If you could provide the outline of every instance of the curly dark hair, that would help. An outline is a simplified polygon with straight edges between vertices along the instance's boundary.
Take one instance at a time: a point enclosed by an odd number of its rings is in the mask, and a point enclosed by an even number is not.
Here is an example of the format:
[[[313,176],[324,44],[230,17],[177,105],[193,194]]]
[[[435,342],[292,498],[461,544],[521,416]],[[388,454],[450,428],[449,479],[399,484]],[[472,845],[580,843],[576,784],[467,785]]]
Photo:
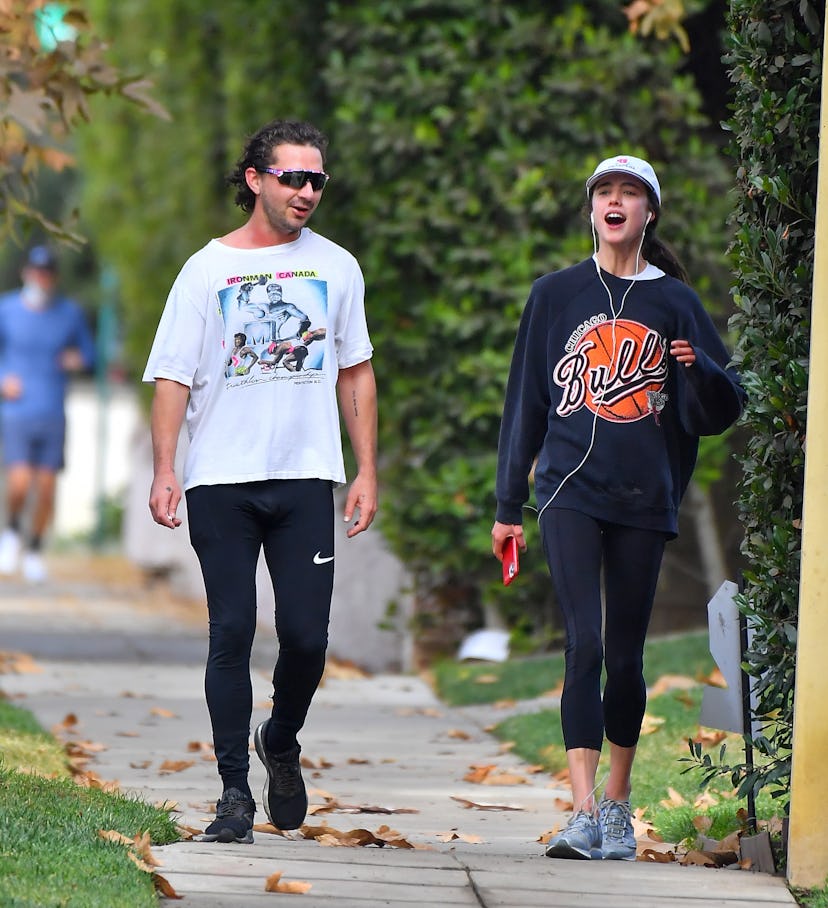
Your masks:
[[[273,149],[280,144],[307,145],[318,149],[324,162],[329,139],[319,129],[307,122],[283,120],[276,119],[266,124],[247,139],[242,155],[237,162],[234,169],[226,177],[227,184],[236,187],[235,204],[248,214],[254,210],[256,196],[247,185],[245,171],[250,167],[261,169],[271,165]]]

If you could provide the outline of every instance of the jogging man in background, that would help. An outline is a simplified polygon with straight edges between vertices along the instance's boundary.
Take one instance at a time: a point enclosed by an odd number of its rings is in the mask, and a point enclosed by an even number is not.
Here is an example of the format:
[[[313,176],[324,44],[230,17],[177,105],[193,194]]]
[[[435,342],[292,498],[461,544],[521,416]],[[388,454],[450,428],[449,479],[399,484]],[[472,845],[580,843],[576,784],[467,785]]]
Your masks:
[[[44,537],[53,517],[58,472],[63,468],[66,427],[65,398],[70,374],[93,368],[94,342],[81,306],[58,292],[58,262],[52,250],[40,244],[29,251],[22,272],[23,286],[0,297],[0,428],[6,477],[6,527],[0,536],[0,575],[13,575],[19,568],[27,582],[41,582],[48,576],[41,552]],[[22,523],[31,499],[31,513],[25,533]]]

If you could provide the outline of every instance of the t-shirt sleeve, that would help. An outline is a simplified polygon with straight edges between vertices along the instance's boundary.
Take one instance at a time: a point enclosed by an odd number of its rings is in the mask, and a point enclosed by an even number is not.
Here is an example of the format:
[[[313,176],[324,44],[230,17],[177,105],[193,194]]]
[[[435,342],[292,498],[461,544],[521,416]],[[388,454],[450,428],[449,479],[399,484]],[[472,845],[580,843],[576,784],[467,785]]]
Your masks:
[[[348,277],[346,281],[336,323],[334,340],[338,367],[342,369],[356,365],[371,358],[373,350],[367,326],[364,301],[365,292],[364,279],[360,268],[355,259],[351,259]]]
[[[159,322],[143,376],[143,381],[151,383],[160,378],[172,380],[191,388],[201,359],[204,338],[205,312],[208,304],[206,283],[188,263],[175,280],[169,294]]]

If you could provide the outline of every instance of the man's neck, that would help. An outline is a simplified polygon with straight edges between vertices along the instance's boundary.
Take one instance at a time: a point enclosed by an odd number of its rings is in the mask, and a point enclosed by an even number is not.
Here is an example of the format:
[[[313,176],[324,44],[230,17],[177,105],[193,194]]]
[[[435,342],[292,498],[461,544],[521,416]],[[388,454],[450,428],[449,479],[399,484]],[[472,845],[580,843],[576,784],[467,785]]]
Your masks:
[[[234,248],[251,249],[282,245],[296,241],[301,235],[301,229],[290,233],[273,231],[251,219],[241,227],[219,238],[223,244]]]

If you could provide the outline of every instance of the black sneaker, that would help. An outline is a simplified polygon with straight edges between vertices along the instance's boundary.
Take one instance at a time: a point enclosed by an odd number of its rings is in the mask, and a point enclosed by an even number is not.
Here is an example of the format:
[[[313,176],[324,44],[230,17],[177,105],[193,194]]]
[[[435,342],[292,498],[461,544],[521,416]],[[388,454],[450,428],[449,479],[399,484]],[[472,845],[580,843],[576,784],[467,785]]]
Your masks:
[[[198,838],[199,841],[210,842],[249,844],[253,842],[253,836],[252,829],[256,806],[254,801],[235,788],[231,788],[226,790],[216,804],[216,818]]]
[[[255,748],[267,771],[267,778],[263,790],[263,804],[268,818],[272,825],[282,830],[291,830],[301,827],[307,813],[308,801],[299,761],[300,747],[297,745],[292,749],[279,754],[271,754],[265,748],[265,738],[269,719],[259,724],[254,733]]]

